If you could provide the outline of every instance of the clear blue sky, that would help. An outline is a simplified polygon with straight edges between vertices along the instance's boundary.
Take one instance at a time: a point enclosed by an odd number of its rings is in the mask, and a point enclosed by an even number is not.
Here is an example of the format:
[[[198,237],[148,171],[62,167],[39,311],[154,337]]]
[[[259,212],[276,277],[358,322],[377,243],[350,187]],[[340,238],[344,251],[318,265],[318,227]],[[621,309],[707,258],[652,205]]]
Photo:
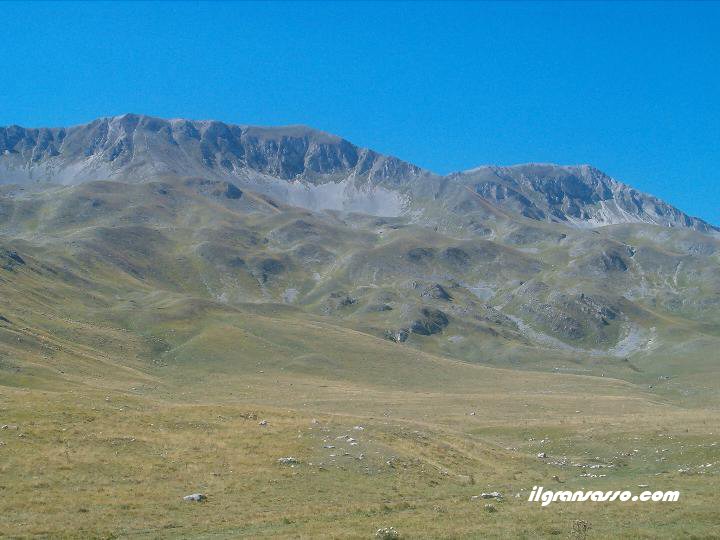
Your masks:
[[[489,163],[506,164],[532,161],[593,164],[617,178],[667,200],[690,213],[720,225],[720,4],[706,3],[423,3],[243,3],[11,4],[0,1],[0,125],[53,126],[82,123],[97,117],[129,112],[266,125],[298,123],[310,125],[442,173]]]

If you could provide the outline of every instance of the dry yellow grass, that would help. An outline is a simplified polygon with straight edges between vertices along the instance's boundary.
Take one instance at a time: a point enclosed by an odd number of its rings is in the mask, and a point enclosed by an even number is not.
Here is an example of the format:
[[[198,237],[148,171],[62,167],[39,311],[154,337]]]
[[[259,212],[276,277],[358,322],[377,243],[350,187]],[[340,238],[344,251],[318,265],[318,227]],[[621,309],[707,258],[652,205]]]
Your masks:
[[[247,377],[240,374],[198,378],[195,385],[139,381],[122,391],[83,385],[64,391],[1,388],[0,421],[11,426],[0,432],[0,508],[5,536],[176,538],[187,537],[372,538],[377,527],[393,526],[406,538],[569,537],[576,518],[591,523],[590,537],[710,537],[719,534],[710,475],[676,473],[683,463],[695,465],[717,458],[711,412],[652,402],[625,383],[559,375],[530,374],[447,363],[445,370],[463,373],[458,393],[419,388],[413,391],[272,371]],[[524,499],[534,484],[555,487],[552,475],[559,475],[567,489],[636,489],[637,484],[652,484],[653,489],[681,489],[681,502],[674,504],[555,504],[545,509]],[[553,466],[534,457],[540,447],[552,457],[566,456],[573,461],[612,463],[604,478],[579,477],[587,469]],[[492,514],[471,496],[497,489],[506,497]],[[196,492],[208,494],[206,503],[185,503],[181,496]],[[292,468],[276,461],[290,455],[301,462]],[[357,446],[351,445],[341,436],[356,438]],[[655,461],[662,448],[665,462]]]
[[[617,379],[483,367],[422,352],[279,306],[228,307],[168,292],[136,291],[118,300],[102,290],[90,303],[75,289],[52,288],[31,272],[17,273],[2,286],[12,310],[0,331],[0,422],[9,428],[0,431],[0,534],[7,537],[128,538],[372,538],[379,527],[394,526],[404,538],[527,538],[571,536],[574,520],[590,522],[589,538],[719,537],[714,487],[720,459],[720,441],[713,393],[697,393],[690,399]],[[525,501],[533,485],[555,486],[558,475],[564,489],[637,489],[638,485],[681,490],[681,502],[673,504],[554,504],[546,508]],[[505,496],[491,514],[474,495],[498,490]],[[187,503],[181,497],[194,492],[206,493],[207,503]],[[295,467],[277,463],[282,456],[300,460]],[[599,470],[573,465],[612,465]],[[540,450],[549,454],[545,461],[535,457]],[[580,476],[592,470],[598,477]]]

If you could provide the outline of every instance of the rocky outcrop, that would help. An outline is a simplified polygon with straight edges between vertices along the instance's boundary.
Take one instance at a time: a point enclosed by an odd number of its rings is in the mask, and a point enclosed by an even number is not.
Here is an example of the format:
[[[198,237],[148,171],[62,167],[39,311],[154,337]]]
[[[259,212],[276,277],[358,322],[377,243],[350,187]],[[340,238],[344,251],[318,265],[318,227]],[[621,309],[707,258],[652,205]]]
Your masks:
[[[408,329],[404,328],[403,329],[393,330],[385,330],[385,338],[397,343],[401,343],[407,341],[410,333]]]
[[[0,252],[0,260],[2,264],[2,268],[6,270],[11,271],[18,266],[24,266],[26,263],[24,259],[19,255],[17,251],[12,250],[8,250],[4,252],[5,253]]]
[[[411,323],[410,329],[413,333],[427,336],[439,333],[446,327],[448,326],[449,322],[447,315],[440,310],[432,308],[422,308],[419,314],[420,316]]]
[[[438,284],[434,284],[422,290],[421,296],[423,297],[430,298],[436,300],[451,301],[452,297],[442,285]]]
[[[530,219],[587,228],[622,223],[643,223],[693,229],[703,232],[720,232],[702,220],[690,216],[655,197],[636,190],[613,179],[593,167],[530,164],[507,167],[483,167],[442,177],[399,159],[354,145],[343,138],[303,126],[265,127],[229,124],[217,121],[169,120],[127,113],[72,127],[31,129],[15,126],[0,128],[0,184],[32,185],[46,183],[76,184],[96,180],[120,180],[133,183],[151,181],[166,177],[195,177],[228,182],[223,188],[225,198],[240,199],[245,188],[286,204],[317,210],[343,210],[380,216],[423,215],[437,225],[445,222],[441,214],[448,211],[461,217],[483,207],[483,200],[498,208]],[[481,235],[493,234],[480,217],[465,224]],[[457,252],[446,254],[462,265],[462,256]]]
[[[601,171],[588,165],[574,166],[562,166],[551,164],[527,164],[508,167],[483,167],[451,175],[453,179],[469,187],[480,196],[497,206],[535,220],[563,223],[579,227],[594,227],[622,223],[645,223],[671,227],[690,228],[704,232],[720,230],[697,218],[691,217],[654,196],[641,192],[610,177]]]
[[[0,182],[56,181],[62,183],[76,183],[92,180],[124,177],[135,181],[162,174],[194,175],[218,177],[245,176],[249,172],[287,180],[300,179],[314,183],[351,177],[392,184],[422,174],[420,168],[390,156],[384,156],[368,149],[360,148],[339,137],[303,126],[269,128],[228,124],[217,121],[168,120],[135,114],[98,119],[88,124],[68,128],[32,129],[15,126],[0,128]]]

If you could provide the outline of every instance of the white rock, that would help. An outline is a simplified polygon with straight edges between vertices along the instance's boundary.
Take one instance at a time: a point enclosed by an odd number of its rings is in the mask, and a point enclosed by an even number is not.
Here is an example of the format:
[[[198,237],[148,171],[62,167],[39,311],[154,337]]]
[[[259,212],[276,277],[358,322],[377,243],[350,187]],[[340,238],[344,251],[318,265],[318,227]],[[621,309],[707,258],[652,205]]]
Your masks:
[[[391,527],[384,527],[377,530],[376,534],[376,538],[380,540],[396,540],[400,538],[399,534],[395,528]]]

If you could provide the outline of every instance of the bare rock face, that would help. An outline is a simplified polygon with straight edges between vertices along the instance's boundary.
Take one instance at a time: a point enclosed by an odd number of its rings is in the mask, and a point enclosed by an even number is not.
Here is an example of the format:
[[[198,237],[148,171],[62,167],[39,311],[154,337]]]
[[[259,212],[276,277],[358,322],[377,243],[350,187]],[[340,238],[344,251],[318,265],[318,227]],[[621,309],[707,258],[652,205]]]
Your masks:
[[[577,166],[562,166],[550,164],[527,164],[508,167],[483,167],[451,175],[455,180],[472,187],[472,191],[496,205],[534,220],[563,223],[577,227],[595,227],[623,223],[645,223],[671,227],[688,228],[706,232],[716,229],[698,218],[693,218],[655,197],[638,191],[613,179],[594,167],[585,165]]]
[[[720,231],[652,196],[640,192],[613,179],[593,167],[531,164],[508,167],[483,167],[442,177],[399,159],[356,146],[342,138],[303,126],[261,127],[179,119],[169,120],[127,113],[72,127],[31,129],[14,126],[0,128],[0,184],[36,185],[50,183],[75,184],[99,180],[115,180],[137,183],[172,177],[195,177],[226,182],[225,198],[238,199],[245,188],[286,204],[314,210],[342,210],[381,216],[422,215],[436,222],[438,209],[462,216],[481,207],[484,200],[505,211],[535,220],[561,223],[581,229],[621,223],[643,223],[713,232]],[[475,222],[476,233],[490,234],[491,230]],[[447,253],[461,264],[461,253]]]
[[[474,361],[508,345],[522,354],[534,347],[590,358],[619,358],[660,350],[668,343],[668,321],[688,320],[688,328],[717,324],[720,307],[720,276],[717,271],[720,237],[702,221],[684,220],[668,206],[664,215],[679,218],[667,223],[656,222],[661,211],[649,209],[649,199],[589,168],[534,165],[506,168],[486,168],[446,177],[399,172],[389,159],[378,157],[369,170],[362,164],[369,151],[351,148],[342,139],[303,128],[262,129],[216,123],[125,116],[63,130],[1,129],[0,180],[21,179],[22,185],[0,184],[0,283],[8,299],[1,307],[0,324],[6,331],[22,326],[27,319],[16,300],[36,284],[94,291],[92,298],[125,298],[136,286],[193,298],[186,312],[199,317],[209,309],[280,313],[288,317],[315,317],[410,347],[425,347]],[[109,180],[85,181],[101,171],[111,175]],[[299,364],[321,366],[325,363],[300,357]],[[170,346],[164,341],[152,346],[165,353]],[[600,226],[623,219],[629,225]],[[322,207],[345,211],[315,211]]]
[[[339,137],[302,126],[268,128],[227,124],[215,121],[168,120],[132,114],[122,116],[98,119],[88,124],[68,128],[28,129],[17,126],[0,128],[0,183],[34,184],[52,182],[68,185],[97,180],[146,181],[164,176],[196,176],[230,181],[232,186],[251,187],[300,206],[342,209],[343,197],[356,201],[360,211],[366,205],[384,213],[397,213],[398,202],[393,197],[389,209],[386,194],[362,193],[381,183],[391,187],[424,173],[420,168],[400,160],[358,147]],[[327,188],[316,194],[298,188],[304,186],[318,186],[329,183],[343,185],[337,188]],[[225,195],[230,198],[238,198],[242,191],[230,188]]]

